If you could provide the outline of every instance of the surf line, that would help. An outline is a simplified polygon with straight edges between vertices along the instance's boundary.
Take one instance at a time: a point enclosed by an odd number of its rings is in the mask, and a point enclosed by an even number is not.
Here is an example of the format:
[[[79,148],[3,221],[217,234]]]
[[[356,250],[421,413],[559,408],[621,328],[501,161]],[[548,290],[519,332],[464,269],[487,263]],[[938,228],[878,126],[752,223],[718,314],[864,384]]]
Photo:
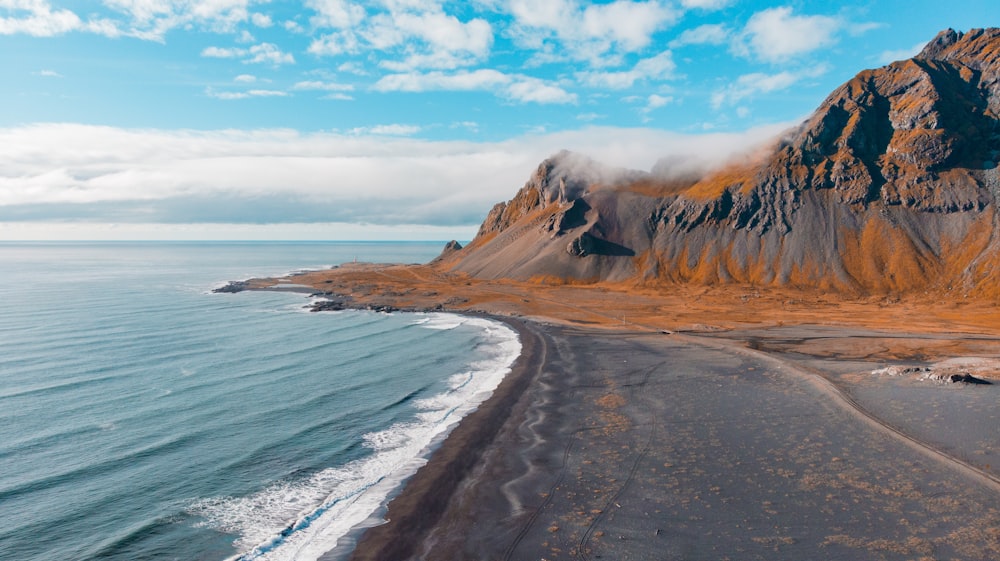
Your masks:
[[[249,551],[232,559],[235,561],[254,561],[275,550],[282,545],[294,534],[309,528],[314,522],[336,505],[362,494],[385,479],[386,474],[371,482],[362,486],[346,495],[327,500],[314,510],[290,524],[279,533],[264,543],[257,545]]]
[[[249,551],[232,558],[232,561],[255,561],[277,549],[287,542],[290,537],[297,533],[307,529],[316,521],[336,505],[361,495],[387,478],[392,472],[385,474],[345,495],[324,501],[319,507],[286,526],[283,530],[265,542],[256,546]],[[450,418],[460,407],[455,406],[444,411],[442,417],[434,423],[439,425]],[[471,374],[469,378],[461,386],[467,385],[472,379]],[[458,388],[446,391],[446,394],[454,393]]]

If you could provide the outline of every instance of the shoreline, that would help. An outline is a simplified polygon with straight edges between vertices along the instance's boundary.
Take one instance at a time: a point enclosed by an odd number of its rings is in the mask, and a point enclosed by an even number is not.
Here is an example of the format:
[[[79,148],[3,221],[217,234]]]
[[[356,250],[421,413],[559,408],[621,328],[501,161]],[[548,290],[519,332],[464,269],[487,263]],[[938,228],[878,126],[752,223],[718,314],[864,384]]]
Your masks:
[[[1000,356],[995,326],[997,308],[986,306],[956,320],[951,307],[921,308],[909,303],[826,301],[820,314],[803,312],[818,300],[788,300],[780,293],[749,298],[738,291],[689,301],[691,294],[652,296],[644,291],[624,301],[621,289],[481,281],[440,276],[428,268],[362,265],[291,277],[348,308],[388,307],[402,311],[438,311],[490,318],[518,330],[523,352],[495,394],[460,423],[386,507],[387,523],[366,529],[350,554],[351,560],[577,558],[667,557],[793,559],[818,555],[896,559],[937,556],[959,559],[1000,558],[1000,510],[995,509],[997,469],[973,462],[939,440],[916,437],[911,425],[888,423],[876,402],[857,403],[840,370],[857,367],[859,373],[892,364],[916,364],[960,356]],[[950,406],[943,411],[961,422],[976,421]],[[900,511],[903,523],[880,528]],[[807,449],[803,442],[820,442],[825,449]],[[266,278],[249,289],[273,287]],[[914,317],[905,333],[894,327]],[[779,320],[794,305],[789,324]],[[761,535],[761,527],[783,530]]]
[[[516,327],[526,344],[506,387],[460,423],[431,458],[388,505],[387,523],[366,530],[349,558],[353,561],[391,560],[560,558],[560,553],[587,559],[602,549],[612,556],[643,550],[624,531],[650,523],[633,520],[618,528],[617,541],[605,540],[616,514],[638,500],[663,499],[680,490],[674,485],[661,485],[656,477],[636,484],[658,441],[656,407],[646,411],[647,419],[629,407],[647,398],[629,388],[650,383],[650,376],[665,368],[659,349],[689,355],[691,374],[702,371],[704,358],[754,363],[759,369],[797,368],[769,354],[747,349],[726,349],[736,342],[700,341],[643,331],[623,332],[540,324],[502,317],[490,318]],[[753,536],[739,532],[720,548],[734,554],[755,551],[769,559],[795,559],[818,548],[877,549],[892,541],[904,558],[930,546],[926,541],[914,546],[905,529],[854,529],[874,534],[868,538],[828,535],[810,540],[791,536]],[[981,485],[980,474],[960,472],[947,456],[931,468],[923,467],[925,481],[902,500],[851,508],[876,514],[901,508],[908,502],[931,501],[930,490],[949,485],[948,494],[965,495],[974,516],[960,524],[1000,524],[1000,517],[987,501],[975,505],[977,493],[997,494],[995,484]],[[892,469],[895,461],[911,469],[928,459],[928,450],[915,449],[913,444],[899,441],[880,444],[895,451],[890,455],[871,455],[852,460],[877,472]],[[866,454],[866,448],[884,437],[867,411],[849,412],[842,403],[821,405],[863,437],[850,447],[855,454]],[[792,385],[809,404],[840,389],[826,388],[802,371],[780,375],[780,394]],[[646,380],[637,383],[634,372],[622,383],[595,383],[594,373],[620,360],[624,365],[634,360],[651,362],[641,370]],[[604,345],[613,350],[592,369],[564,370],[567,359],[579,367],[589,348]],[[599,455],[577,462],[576,482],[570,480],[573,458],[603,440]],[[602,497],[588,509],[558,503],[586,493]],[[672,532],[662,519],[645,539],[653,543]],[[990,538],[983,537],[977,551],[991,556],[1000,550]],[[788,524],[815,508],[811,506],[788,517],[764,515],[762,519],[777,518]],[[954,549],[957,527],[934,547]],[[588,481],[585,473],[601,463],[607,472]],[[596,398],[579,400],[571,394],[587,386]],[[857,487],[883,485],[877,476],[867,483],[862,475]],[[714,414],[726,419],[727,411],[708,400],[704,405],[717,408]],[[708,478],[733,477],[728,469],[709,474]],[[852,436],[837,433],[829,441],[837,443]],[[637,497],[629,498],[630,486],[644,489]],[[962,514],[949,508],[948,525]],[[795,430],[810,432],[812,423],[801,423]],[[783,489],[775,487],[763,495],[779,496]],[[686,544],[698,550],[709,546],[706,542]],[[705,445],[694,438],[684,445],[696,447]],[[802,407],[777,401],[774,407]],[[728,365],[716,373],[726,380]],[[616,474],[627,482],[615,488]],[[577,347],[568,355],[556,348]],[[772,445],[782,440],[781,434],[774,434]],[[775,466],[758,466],[764,474]],[[846,460],[833,457],[829,465]],[[603,455],[615,457],[610,464]]]
[[[524,395],[525,391],[537,376],[544,360],[545,347],[538,333],[521,321],[480,314],[463,314],[472,317],[480,317],[503,323],[517,332],[521,343],[521,353],[511,366],[511,370],[488,399],[460,420],[423,466],[406,482],[385,507],[384,518],[387,522],[365,529],[348,558],[352,561],[362,561],[380,559],[404,559],[412,556],[419,541],[436,525],[447,504],[481,456],[482,450],[491,443],[506,420],[509,411]],[[334,558],[323,556],[322,560]]]

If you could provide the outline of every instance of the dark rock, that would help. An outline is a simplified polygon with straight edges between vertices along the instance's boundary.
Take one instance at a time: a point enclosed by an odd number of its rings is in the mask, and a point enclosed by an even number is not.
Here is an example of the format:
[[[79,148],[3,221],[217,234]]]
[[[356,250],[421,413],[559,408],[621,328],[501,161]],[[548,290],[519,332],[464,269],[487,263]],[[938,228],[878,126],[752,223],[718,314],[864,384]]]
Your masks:
[[[626,247],[603,239],[594,233],[596,231],[600,232],[600,228],[594,227],[582,233],[571,241],[565,250],[571,255],[578,257],[584,257],[588,255],[623,256],[634,256],[636,252]]]
[[[961,374],[954,374],[949,377],[949,381],[953,383],[961,383],[979,385],[992,385],[990,381],[975,377],[968,373],[963,373]]]
[[[335,311],[341,311],[348,308],[345,299],[326,299],[316,301],[311,304],[310,309],[311,312]]]
[[[553,237],[559,236],[564,234],[568,231],[584,225],[587,223],[586,214],[591,208],[583,199],[578,199],[573,201],[569,207],[551,216],[543,227],[545,231],[552,232]]]
[[[249,287],[249,281],[231,281],[224,286],[217,288],[212,291],[214,293],[238,293],[247,290]]]
[[[585,232],[575,238],[568,244],[566,249],[569,254],[578,257],[584,257],[592,253],[594,248],[594,238],[587,232]]]
[[[463,247],[457,240],[450,240],[445,246],[440,254],[431,261],[431,264],[438,264],[455,257],[459,254]]]

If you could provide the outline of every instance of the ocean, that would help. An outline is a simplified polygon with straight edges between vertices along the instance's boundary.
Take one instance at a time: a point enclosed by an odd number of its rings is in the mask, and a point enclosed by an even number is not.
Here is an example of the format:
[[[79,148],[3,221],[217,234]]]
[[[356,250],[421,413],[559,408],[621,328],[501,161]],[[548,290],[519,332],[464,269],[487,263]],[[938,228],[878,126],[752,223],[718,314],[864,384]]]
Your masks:
[[[251,292],[214,295],[210,290],[232,280],[321,268],[356,259],[377,262],[425,262],[439,253],[442,243],[0,243],[0,559],[21,561],[82,560],[315,560],[332,549],[335,559],[349,552],[353,527],[375,522],[381,504],[419,467],[456,421],[491,393],[521,350],[515,331],[497,322],[446,314],[387,314],[356,311],[308,313],[303,294]]]

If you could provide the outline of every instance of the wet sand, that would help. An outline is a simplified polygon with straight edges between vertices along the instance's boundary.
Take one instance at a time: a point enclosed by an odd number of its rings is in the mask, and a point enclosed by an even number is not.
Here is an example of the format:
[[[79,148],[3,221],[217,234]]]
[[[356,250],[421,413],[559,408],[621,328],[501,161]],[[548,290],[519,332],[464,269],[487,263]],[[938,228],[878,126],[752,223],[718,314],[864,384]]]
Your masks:
[[[991,461],[999,457],[1000,385],[955,389],[873,377],[872,370],[890,365],[919,365],[964,356],[1000,358],[1000,308],[994,303],[928,297],[850,299],[830,295],[743,287],[646,289],[609,286],[571,286],[480,280],[447,275],[423,266],[363,265],[295,276],[293,280],[341,300],[346,307],[387,306],[398,309],[486,313],[511,323],[520,330],[526,351],[500,390],[459,426],[388,507],[388,523],[365,531],[350,558],[359,560],[546,559],[887,559],[1000,559],[1000,478]],[[251,289],[275,285],[273,278],[251,281]]]

